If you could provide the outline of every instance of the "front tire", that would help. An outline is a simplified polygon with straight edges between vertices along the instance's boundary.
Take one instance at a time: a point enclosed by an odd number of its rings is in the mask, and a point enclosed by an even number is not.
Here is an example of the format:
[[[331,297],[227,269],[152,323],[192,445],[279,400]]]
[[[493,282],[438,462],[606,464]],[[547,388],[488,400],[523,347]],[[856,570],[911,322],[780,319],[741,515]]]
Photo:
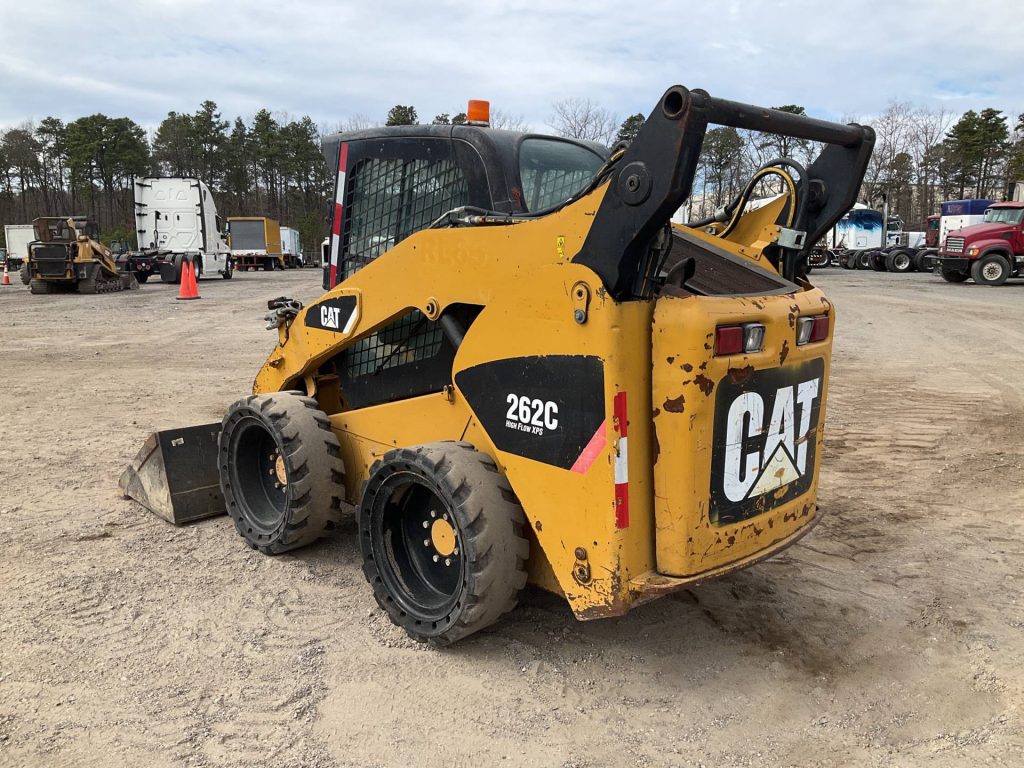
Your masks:
[[[1004,284],[1010,275],[1010,264],[1001,254],[991,254],[978,259],[971,267],[971,275],[977,284],[996,286]]]
[[[390,451],[374,464],[363,490],[358,515],[359,534],[364,574],[380,607],[415,640],[438,646],[448,645],[491,624],[513,609],[527,578],[525,567],[530,545],[523,533],[525,515],[508,483],[492,459],[466,443],[440,442]]]
[[[333,530],[339,520],[343,493],[344,466],[340,454],[340,445],[317,401],[297,391],[246,397],[231,406],[224,418],[219,439],[220,482],[227,508],[239,533],[251,547],[269,555],[277,554],[309,544]]]
[[[29,285],[31,281],[31,274],[28,262],[24,262],[19,271],[20,281],[25,285]]]
[[[953,270],[943,268],[939,268],[941,276],[945,281],[952,283],[963,283],[969,278],[968,274]]]

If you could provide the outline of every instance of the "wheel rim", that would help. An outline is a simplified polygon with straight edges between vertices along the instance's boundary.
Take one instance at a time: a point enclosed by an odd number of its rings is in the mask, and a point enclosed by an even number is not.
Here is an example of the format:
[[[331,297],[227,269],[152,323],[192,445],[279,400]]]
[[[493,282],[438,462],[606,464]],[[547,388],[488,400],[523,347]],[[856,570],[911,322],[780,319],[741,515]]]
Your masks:
[[[288,508],[289,492],[286,461],[279,445],[262,421],[254,417],[246,417],[237,424],[231,435],[229,455],[233,457],[230,463],[233,490],[237,500],[241,503],[247,521],[260,530],[269,533],[276,529],[282,521]]]
[[[896,255],[893,261],[895,268],[900,271],[904,271],[908,269],[910,265],[910,257],[907,255],[903,253]]]
[[[461,594],[465,568],[461,534],[453,516],[435,490],[424,484],[418,476],[407,473],[398,473],[387,480],[378,491],[375,502],[372,549],[379,573],[389,592],[404,611],[418,620],[436,623],[449,615],[458,605]]]
[[[984,265],[981,270],[983,278],[989,281],[994,281],[999,279],[1002,277],[1003,271],[1002,266],[997,262],[993,261]]]

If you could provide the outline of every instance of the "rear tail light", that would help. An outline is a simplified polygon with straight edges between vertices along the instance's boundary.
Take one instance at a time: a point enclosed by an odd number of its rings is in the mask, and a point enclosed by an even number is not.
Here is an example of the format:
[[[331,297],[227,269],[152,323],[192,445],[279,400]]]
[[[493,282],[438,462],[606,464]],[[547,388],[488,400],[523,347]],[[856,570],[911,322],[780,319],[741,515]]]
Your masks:
[[[829,320],[827,315],[813,317],[804,317],[798,318],[797,325],[797,345],[804,345],[808,343],[817,342],[827,339],[829,326]]]
[[[753,353],[762,350],[765,333],[765,325],[758,323],[749,323],[744,325],[726,326],[720,326],[716,328],[715,355],[722,356],[743,353]]]

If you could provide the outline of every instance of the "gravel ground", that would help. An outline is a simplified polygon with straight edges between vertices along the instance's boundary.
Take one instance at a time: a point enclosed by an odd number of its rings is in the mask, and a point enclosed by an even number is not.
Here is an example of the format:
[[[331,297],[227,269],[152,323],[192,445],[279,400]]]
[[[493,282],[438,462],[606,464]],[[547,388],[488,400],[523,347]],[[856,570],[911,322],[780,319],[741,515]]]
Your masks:
[[[274,340],[261,321],[266,299],[284,293],[306,301],[319,293],[319,272],[243,273],[231,281],[203,281],[199,302],[175,302],[173,288],[155,283],[126,295],[33,297],[20,285],[0,289],[0,388],[5,393],[0,413],[0,765],[21,766],[580,766],[959,766],[1024,764],[1024,518],[1024,356],[1024,281],[995,289],[946,283],[934,277],[825,270],[814,275],[839,308],[820,501],[828,513],[815,532],[783,555],[750,569],[640,608],[620,619],[578,624],[560,600],[535,591],[502,623],[444,652],[418,647],[382,616],[362,578],[351,520],[334,537],[296,554],[268,559],[245,548],[226,517],[176,529],[119,497],[116,480],[150,430],[218,420],[229,403],[243,395]]]

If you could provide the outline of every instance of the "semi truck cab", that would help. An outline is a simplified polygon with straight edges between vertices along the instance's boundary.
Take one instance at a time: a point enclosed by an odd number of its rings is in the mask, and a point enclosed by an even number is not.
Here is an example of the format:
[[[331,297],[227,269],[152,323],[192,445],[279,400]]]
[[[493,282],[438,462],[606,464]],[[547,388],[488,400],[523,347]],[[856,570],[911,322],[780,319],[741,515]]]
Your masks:
[[[991,205],[986,209],[982,223],[951,231],[946,238],[939,253],[938,266],[942,277],[950,282],[963,282],[972,277],[978,284],[1001,285],[1010,277],[1024,276],[1024,202],[1008,202]]]

